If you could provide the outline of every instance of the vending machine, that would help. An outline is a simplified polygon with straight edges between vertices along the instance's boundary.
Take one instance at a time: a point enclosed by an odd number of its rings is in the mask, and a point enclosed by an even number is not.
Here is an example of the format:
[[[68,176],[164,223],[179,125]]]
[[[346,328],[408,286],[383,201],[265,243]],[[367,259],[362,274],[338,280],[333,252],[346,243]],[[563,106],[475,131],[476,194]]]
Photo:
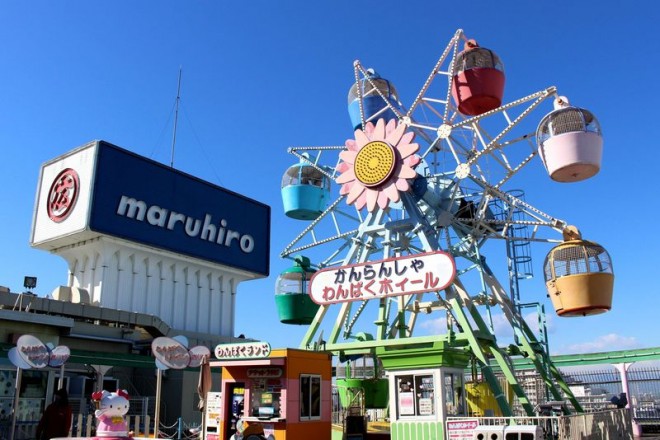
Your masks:
[[[204,427],[203,440],[220,440],[220,425],[222,405],[222,392],[208,392],[206,397],[204,419]]]

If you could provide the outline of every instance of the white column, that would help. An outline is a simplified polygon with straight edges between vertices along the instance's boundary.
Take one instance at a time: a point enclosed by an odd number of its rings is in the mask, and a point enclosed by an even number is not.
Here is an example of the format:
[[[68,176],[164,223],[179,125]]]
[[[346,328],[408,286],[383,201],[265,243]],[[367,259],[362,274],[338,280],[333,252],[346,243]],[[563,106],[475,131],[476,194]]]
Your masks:
[[[174,264],[173,266],[174,280],[173,289],[174,287],[174,293],[170,307],[173,311],[173,318],[171,326],[177,329],[184,329],[185,303],[186,299],[185,297],[186,291],[185,280],[185,276],[182,265]]]
[[[93,267],[93,275],[91,284],[89,287],[89,291],[91,304],[97,304],[100,302],[102,285],[103,285],[103,274],[104,272],[102,255],[99,253],[94,254]]]
[[[210,315],[211,296],[212,292],[211,287],[211,274],[205,270],[199,272],[198,302],[197,319],[200,332],[209,333],[211,332],[210,325],[211,313]]]
[[[185,319],[187,329],[198,332],[203,331],[203,323],[199,323],[198,314],[200,290],[200,270],[197,268],[190,267],[188,276],[186,314]]]
[[[173,314],[172,305],[174,293],[174,281],[173,279],[174,275],[173,264],[164,260],[159,263],[160,273],[160,292],[159,311],[157,314],[164,322],[170,326],[173,326]]]
[[[221,334],[221,322],[222,318],[221,314],[222,310],[222,303],[224,284],[224,277],[218,272],[213,272],[211,279],[212,283],[210,293],[211,291],[210,304],[211,315],[210,322],[210,332],[219,335]]]
[[[117,298],[117,309],[127,311],[131,311],[132,282],[133,278],[133,262],[134,256],[126,250],[120,250],[118,253],[118,275]]]
[[[117,298],[119,286],[119,258],[118,253],[111,250],[105,250],[103,258],[104,263],[103,270],[101,291],[99,299],[101,307],[117,308]]]
[[[86,252],[78,258],[76,262],[75,273],[75,281],[74,286],[82,288],[86,288],[90,281],[91,271],[91,264],[89,256]]]
[[[144,267],[144,283],[141,301],[142,301],[141,308],[146,314],[157,315],[160,301],[162,301],[161,293],[159,290],[160,280],[158,270],[158,266],[154,263],[154,259],[146,257],[143,261]]]
[[[226,336],[234,336],[234,330],[235,326],[234,319],[235,312],[234,314],[236,287],[236,283],[234,277],[225,277],[225,291],[222,303],[222,311],[221,315],[222,323],[221,335]]]
[[[147,295],[146,282],[146,277],[147,273],[146,262],[147,258],[142,254],[136,254],[133,256],[132,269],[133,276],[131,286],[131,302],[130,311],[135,312],[146,313],[146,307],[144,300]]]
[[[629,368],[633,363],[622,363],[618,364],[613,364],[620,374],[621,381],[622,385],[622,390],[626,395],[628,403],[627,407],[630,412],[632,424],[633,434],[636,437],[641,437],[642,433],[641,425],[635,422],[634,417],[634,409],[633,398],[629,390],[628,380],[627,376],[627,372]]]

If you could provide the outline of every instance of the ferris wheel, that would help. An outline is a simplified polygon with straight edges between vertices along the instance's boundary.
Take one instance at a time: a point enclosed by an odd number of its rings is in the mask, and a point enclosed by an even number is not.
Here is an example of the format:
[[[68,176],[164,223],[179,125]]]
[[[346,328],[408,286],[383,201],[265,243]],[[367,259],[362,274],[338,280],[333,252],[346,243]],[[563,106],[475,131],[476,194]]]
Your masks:
[[[288,151],[299,160],[283,174],[282,194],[286,216],[308,222],[280,254],[295,264],[279,276],[275,299],[283,323],[309,325],[300,348],[330,350],[343,359],[367,355],[386,359],[413,347],[433,345],[448,358],[467,351],[492,389],[500,389],[493,368],[503,370],[527,414],[533,415],[532,406],[511,373],[511,356],[523,355],[532,361],[557,400],[566,394],[577,411],[582,410],[549,358],[545,336],[534,332],[522,317],[519,280],[532,276],[531,246],[541,242],[554,244],[543,265],[543,276],[556,314],[577,317],[606,312],[611,308],[613,273],[611,259],[602,245],[582,239],[578,229],[527,202],[523,191],[511,187],[515,177],[534,161],[541,161],[552,181],[569,183],[587,179],[599,172],[602,153],[602,132],[593,113],[572,105],[552,86],[507,103],[502,103],[505,81],[503,64],[497,55],[457,30],[435,64],[411,104],[405,106],[392,83],[355,60],[353,85],[348,94],[348,111],[356,135],[339,146],[292,147]],[[500,347],[491,321],[491,310],[500,310],[517,341],[508,347]],[[431,333],[423,322],[443,323]],[[511,411],[507,402],[497,399],[504,414]],[[496,265],[504,266],[504,277],[496,277]]]

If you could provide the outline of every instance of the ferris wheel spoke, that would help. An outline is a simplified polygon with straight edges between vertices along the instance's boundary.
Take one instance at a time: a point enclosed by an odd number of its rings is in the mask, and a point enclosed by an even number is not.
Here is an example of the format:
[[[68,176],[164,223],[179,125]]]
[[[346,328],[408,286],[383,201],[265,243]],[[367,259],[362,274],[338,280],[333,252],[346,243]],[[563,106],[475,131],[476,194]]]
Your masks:
[[[287,257],[293,253],[333,241],[340,239],[344,239],[356,233],[357,229],[353,229],[343,232],[337,231],[335,235],[326,236],[326,238],[320,239],[316,237],[315,229],[325,218],[332,217],[338,205],[346,196],[339,196],[318,218],[313,221],[293,240],[285,248],[281,253],[281,257]],[[310,238],[310,242],[295,248],[293,247],[306,237]],[[339,227],[336,221],[334,223],[335,227]]]
[[[362,66],[359,60],[354,61],[354,73],[356,88],[356,92],[359,102],[359,109],[360,117],[363,129],[366,123],[372,121],[376,121],[379,116],[383,115],[389,110],[399,119],[403,118],[405,114],[400,111],[401,106],[400,102],[396,107],[384,94],[376,83],[372,74]],[[363,103],[363,99],[370,95],[377,95],[382,101],[382,107],[366,118]],[[367,93],[363,95],[363,87],[359,86],[361,81],[365,81],[370,87]]]
[[[471,164],[478,160],[481,155],[489,152],[498,147],[499,140],[503,137],[519,123],[533,110],[542,102],[549,97],[552,89],[547,89],[511,103],[489,112],[476,118],[482,119],[482,118],[502,112],[513,107],[527,102],[530,100],[535,99],[528,107],[523,110],[519,116],[509,122],[505,128],[487,145],[474,157],[467,164]],[[467,121],[463,121],[463,125],[467,123]]]
[[[455,57],[456,49],[459,38],[463,35],[463,31],[459,28],[447,45],[422,86],[419,93],[411,105],[406,116],[410,117],[417,107],[427,92],[432,82],[441,70],[441,66],[445,61],[450,51],[454,50],[454,54],[452,57],[452,64]],[[448,93],[447,98],[450,97]]]

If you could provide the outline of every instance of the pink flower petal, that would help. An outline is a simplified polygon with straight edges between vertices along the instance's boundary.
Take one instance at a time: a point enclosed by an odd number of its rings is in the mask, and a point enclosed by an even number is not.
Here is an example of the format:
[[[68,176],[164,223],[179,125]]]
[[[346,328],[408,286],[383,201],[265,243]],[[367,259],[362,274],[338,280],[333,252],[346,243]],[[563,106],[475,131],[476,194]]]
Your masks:
[[[374,130],[374,126],[373,122],[369,121],[371,122],[367,122],[365,125],[364,131],[368,138],[370,139],[372,138],[372,134]]]
[[[336,183],[341,184],[347,183],[355,180],[356,178],[354,171],[352,167],[336,178]]]
[[[400,200],[400,194],[396,186],[396,182],[391,182],[390,184],[385,187],[382,191],[385,195],[386,194],[389,199],[396,203]]]
[[[369,212],[373,212],[376,206],[377,200],[378,202],[379,192],[374,190],[368,190],[366,193],[367,204],[367,208]]]
[[[359,149],[355,140],[353,139],[347,139],[345,142],[345,146],[346,146],[348,150],[354,151],[358,151]]]
[[[355,131],[355,138],[358,149],[359,150],[360,149],[370,141],[367,135],[362,130],[358,129],[356,130]]]
[[[344,150],[339,153],[339,157],[344,161],[350,164],[354,164],[355,160],[356,155],[357,157],[357,152],[355,151]]]
[[[402,164],[401,168],[398,175],[399,178],[407,179],[411,179],[417,176],[417,173],[410,167],[404,164]]]
[[[399,143],[400,147],[401,146],[405,144],[411,144],[415,137],[415,133],[411,131],[407,131],[402,137]]]
[[[395,119],[391,119],[387,122],[385,130],[386,134],[386,137],[396,129],[397,125],[397,120]]]
[[[353,183],[345,183],[347,184],[342,185],[339,192],[340,195],[344,195],[348,194],[350,190],[353,185]]]
[[[363,208],[366,204],[366,192],[363,192],[361,196],[359,197],[358,198],[355,203],[355,207],[359,210]]]
[[[396,188],[401,192],[407,192],[410,187],[408,181],[404,179],[397,179],[396,184]]]
[[[388,134],[385,140],[391,145],[396,146],[400,141],[405,131],[406,127],[404,124],[399,124],[394,131]]]
[[[372,140],[385,140],[385,120],[381,118],[377,121],[375,129],[371,137]]]
[[[345,162],[340,162],[336,167],[336,171],[341,174],[342,173],[346,171],[350,168],[351,168],[351,165]]]
[[[359,181],[355,181],[352,187],[349,192],[346,200],[348,204],[352,204],[365,190],[366,189]]]
[[[418,165],[421,161],[421,157],[416,155],[412,155],[404,159],[403,163],[413,168]]]
[[[381,192],[378,197],[378,205],[381,209],[385,209],[388,207],[390,199],[385,193]]]
[[[402,159],[404,159],[415,153],[419,150],[419,146],[416,142],[411,144],[404,144],[397,147],[398,150]]]

